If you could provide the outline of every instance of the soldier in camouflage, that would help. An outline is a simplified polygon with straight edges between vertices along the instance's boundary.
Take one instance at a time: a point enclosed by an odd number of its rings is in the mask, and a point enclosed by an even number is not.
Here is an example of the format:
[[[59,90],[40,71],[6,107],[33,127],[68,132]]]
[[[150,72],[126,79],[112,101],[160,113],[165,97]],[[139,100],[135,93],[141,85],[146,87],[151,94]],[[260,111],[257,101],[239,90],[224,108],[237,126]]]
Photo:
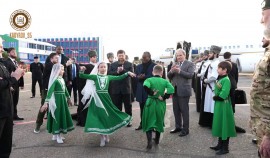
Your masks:
[[[251,114],[250,124],[253,134],[255,134],[258,140],[259,153],[261,157],[270,158],[270,50],[267,50],[264,55],[257,65],[253,77],[252,85],[251,90],[251,100],[250,104]],[[270,38],[270,0],[264,0],[262,11],[262,17],[261,22],[265,28],[265,38],[269,40]]]

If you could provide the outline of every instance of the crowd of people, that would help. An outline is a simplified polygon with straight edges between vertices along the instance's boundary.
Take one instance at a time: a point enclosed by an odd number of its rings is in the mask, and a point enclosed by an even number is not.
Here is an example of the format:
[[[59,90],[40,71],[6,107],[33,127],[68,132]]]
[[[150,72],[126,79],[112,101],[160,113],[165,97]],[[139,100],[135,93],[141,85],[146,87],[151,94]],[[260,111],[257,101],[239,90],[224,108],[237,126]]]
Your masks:
[[[189,103],[193,87],[196,97],[196,109],[199,114],[198,124],[203,127],[211,128],[213,137],[218,137],[217,145],[210,148],[216,151],[217,156],[229,153],[229,139],[236,136],[236,132],[245,133],[245,130],[235,125],[234,115],[235,111],[235,93],[238,81],[238,72],[237,65],[231,61],[231,52],[224,53],[224,61],[220,61],[219,56],[222,48],[213,44],[209,50],[204,51],[195,62],[188,61],[186,51],[180,48],[176,50],[174,57],[166,72],[162,62],[152,60],[150,52],[144,52],[141,59],[137,58],[131,64],[124,50],[117,51],[117,62],[113,53],[107,53],[108,63],[97,61],[97,53],[91,49],[88,53],[89,64],[78,64],[75,58],[65,57],[62,46],[57,46],[56,52],[49,55],[44,65],[40,63],[37,56],[29,67],[32,74],[32,94],[31,98],[35,98],[36,94],[35,85],[39,82],[41,100],[41,104],[38,110],[34,133],[40,133],[40,127],[47,112],[47,131],[52,134],[52,140],[63,144],[65,138],[60,134],[66,134],[74,129],[72,118],[77,120],[77,125],[83,127],[86,133],[100,134],[100,146],[105,146],[110,140],[109,136],[122,127],[132,127],[132,102],[136,100],[140,106],[140,123],[136,130],[142,130],[146,133],[147,143],[147,149],[152,149],[152,133],[155,133],[155,143],[159,145],[160,134],[164,132],[164,120],[166,109],[166,99],[172,97],[175,126],[169,133],[179,133],[180,138],[186,136],[190,133],[189,120]],[[257,137],[256,142],[259,148],[258,154],[262,157],[270,157],[269,98],[269,49],[270,33],[269,29],[270,19],[270,0],[265,0],[263,7],[263,16],[261,22],[265,27],[263,47],[267,49],[262,59],[258,64],[254,73],[251,94],[251,117],[250,124],[253,134]],[[2,56],[4,49],[0,38],[0,157],[6,158],[10,156],[12,146],[13,120],[23,120],[18,114],[17,107],[19,100],[19,91],[24,88],[24,81],[23,77],[25,73],[23,66],[16,61],[17,55],[15,47],[4,50],[9,54],[5,60]],[[77,114],[70,114],[68,106],[77,106]],[[73,91],[73,104],[71,97]]]

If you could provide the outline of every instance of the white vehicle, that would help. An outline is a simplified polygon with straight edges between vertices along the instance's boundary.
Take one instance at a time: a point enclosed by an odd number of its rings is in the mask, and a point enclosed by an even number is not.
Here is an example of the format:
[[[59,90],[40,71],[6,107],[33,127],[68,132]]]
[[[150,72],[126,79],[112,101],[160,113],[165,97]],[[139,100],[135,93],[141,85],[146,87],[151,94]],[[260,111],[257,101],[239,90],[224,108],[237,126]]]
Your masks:
[[[262,57],[265,51],[261,44],[235,44],[233,45],[221,45],[222,48],[220,56],[220,60],[224,60],[223,55],[226,52],[230,52],[232,55],[231,60],[237,64],[239,71],[239,72],[248,73],[254,72],[256,64],[257,64]],[[209,50],[210,49],[209,45],[208,47],[196,47],[194,48],[200,50],[200,52],[202,52],[207,49]]]
[[[218,45],[222,47],[222,49],[220,55],[220,60],[224,60],[223,55],[226,52],[231,52],[232,56],[231,58],[233,62],[235,62],[238,66],[239,72],[248,73],[253,73],[256,65],[262,57],[264,53],[265,49],[263,47],[262,49],[262,44],[258,43],[259,44],[228,44]],[[175,50],[172,48],[167,48],[161,55],[159,58],[154,58],[154,60],[159,61],[161,61],[165,63],[165,65],[169,65],[169,64],[173,59],[173,55]],[[193,46],[190,50],[190,54],[192,54],[189,58],[191,61],[193,57],[198,56],[198,52],[203,53],[205,49],[206,50],[209,50],[211,45],[212,44],[205,46]]]

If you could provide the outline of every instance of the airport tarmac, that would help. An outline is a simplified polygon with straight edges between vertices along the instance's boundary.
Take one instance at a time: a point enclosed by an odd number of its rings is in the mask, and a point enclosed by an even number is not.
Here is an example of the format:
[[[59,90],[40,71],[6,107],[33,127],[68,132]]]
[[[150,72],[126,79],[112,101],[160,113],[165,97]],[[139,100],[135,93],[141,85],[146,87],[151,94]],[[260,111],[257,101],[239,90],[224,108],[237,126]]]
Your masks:
[[[20,98],[18,108],[18,113],[20,117],[24,117],[25,121],[16,121],[14,126],[12,158],[75,158],[93,158],[141,158],[160,158],[164,157],[169,158],[197,158],[216,157],[215,152],[208,147],[217,144],[217,138],[212,137],[210,129],[201,127],[198,125],[199,113],[196,112],[194,94],[190,100],[190,134],[185,137],[179,137],[178,134],[170,134],[169,131],[174,128],[174,117],[172,109],[172,103],[171,99],[167,100],[166,125],[165,132],[162,136],[162,139],[159,146],[153,146],[152,150],[148,151],[146,149],[147,142],[145,133],[134,130],[140,123],[139,115],[140,111],[138,102],[133,102],[133,126],[129,128],[128,127],[124,127],[110,136],[110,142],[104,147],[99,147],[100,137],[96,134],[90,134],[84,133],[84,128],[76,126],[75,130],[65,135],[64,144],[58,144],[54,141],[51,140],[52,135],[47,133],[46,128],[46,120],[44,123],[39,134],[33,133],[36,118],[40,105],[41,97],[30,99],[31,93],[31,74],[27,73],[25,76],[25,88],[20,91]],[[250,109],[249,104],[245,104],[236,106],[235,120],[237,125],[247,130],[247,133],[243,134],[238,134],[236,138],[230,138],[230,153],[220,157],[237,158],[248,158],[257,157],[257,147],[251,141],[254,136],[250,134],[250,131],[248,123],[250,115]],[[239,79],[238,88],[246,91],[248,102],[251,100],[249,95],[252,76],[242,74]],[[75,106],[70,108],[71,113],[75,112],[77,107]],[[39,92],[37,83],[37,92]],[[76,125],[76,121],[74,121],[74,125]]]

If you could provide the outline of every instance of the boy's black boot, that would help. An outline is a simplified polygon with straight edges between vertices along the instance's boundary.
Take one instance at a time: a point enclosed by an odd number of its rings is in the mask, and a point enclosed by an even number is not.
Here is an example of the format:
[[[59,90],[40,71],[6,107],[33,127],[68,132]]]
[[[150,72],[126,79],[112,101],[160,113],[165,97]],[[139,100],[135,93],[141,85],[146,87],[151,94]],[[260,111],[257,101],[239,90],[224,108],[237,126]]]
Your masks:
[[[223,140],[222,146],[221,150],[220,150],[215,154],[220,155],[221,155],[229,153],[229,138],[226,139],[228,140]]]
[[[218,144],[216,146],[212,147],[209,148],[216,151],[217,151],[221,149],[222,147],[222,140],[219,136],[218,140]]]
[[[152,130],[148,131],[147,130],[146,134],[148,142],[147,147],[147,149],[151,149],[152,147]]]
[[[155,142],[155,144],[159,144],[160,136],[160,132],[156,131]]]

